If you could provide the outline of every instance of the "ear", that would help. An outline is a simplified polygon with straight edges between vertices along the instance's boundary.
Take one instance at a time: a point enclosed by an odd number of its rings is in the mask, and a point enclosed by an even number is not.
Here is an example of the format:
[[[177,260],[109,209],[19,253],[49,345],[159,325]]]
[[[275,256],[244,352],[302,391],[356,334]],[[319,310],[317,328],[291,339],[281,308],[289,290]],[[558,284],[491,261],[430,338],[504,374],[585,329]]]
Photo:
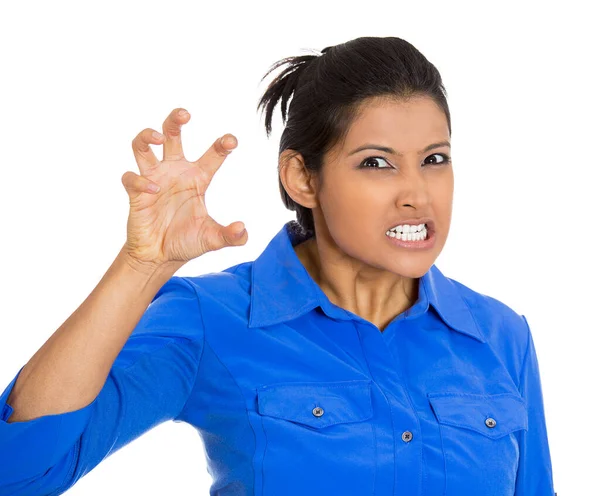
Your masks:
[[[307,208],[314,208],[318,206],[317,195],[317,176],[315,172],[311,173],[306,167],[302,156],[298,151],[287,149],[280,154],[279,161],[279,176],[284,187],[289,196],[297,203]]]

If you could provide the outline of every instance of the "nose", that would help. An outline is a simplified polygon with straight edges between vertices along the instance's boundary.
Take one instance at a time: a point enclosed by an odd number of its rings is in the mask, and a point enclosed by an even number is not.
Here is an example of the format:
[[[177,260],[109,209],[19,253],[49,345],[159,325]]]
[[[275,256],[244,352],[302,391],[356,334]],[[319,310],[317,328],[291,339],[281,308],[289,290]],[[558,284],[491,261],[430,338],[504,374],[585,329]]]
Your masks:
[[[405,170],[394,179],[397,181],[397,195],[396,206],[401,207],[408,205],[412,206],[418,211],[424,211],[430,200],[428,189],[428,182],[422,167],[416,168],[412,168]]]

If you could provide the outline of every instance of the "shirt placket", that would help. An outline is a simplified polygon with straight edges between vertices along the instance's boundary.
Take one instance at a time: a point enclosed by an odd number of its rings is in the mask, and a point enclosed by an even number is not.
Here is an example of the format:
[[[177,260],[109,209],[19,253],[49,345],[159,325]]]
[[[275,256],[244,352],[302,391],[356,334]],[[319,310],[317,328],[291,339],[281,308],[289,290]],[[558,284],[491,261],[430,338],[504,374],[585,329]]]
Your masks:
[[[387,402],[392,421],[392,429],[389,435],[380,434],[377,448],[383,458],[393,456],[393,494],[398,496],[408,494],[417,496],[422,494],[422,440],[420,424],[416,410],[408,394],[402,374],[396,364],[396,359],[385,341],[381,332],[374,324],[358,318],[354,323],[372,379],[377,387],[373,390],[379,392],[383,400]],[[383,475],[376,484],[376,495],[390,494],[389,489],[385,492],[382,488],[385,483]],[[388,326],[387,332],[398,332],[398,329],[393,329]]]

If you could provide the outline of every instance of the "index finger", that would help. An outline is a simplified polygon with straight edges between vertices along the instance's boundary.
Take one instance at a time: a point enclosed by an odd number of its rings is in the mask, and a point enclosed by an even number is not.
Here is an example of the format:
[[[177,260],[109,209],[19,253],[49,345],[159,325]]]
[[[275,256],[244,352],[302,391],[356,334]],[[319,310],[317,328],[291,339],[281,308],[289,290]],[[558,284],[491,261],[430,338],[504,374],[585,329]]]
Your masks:
[[[142,174],[154,167],[158,164],[158,160],[149,145],[162,143],[164,136],[150,128],[146,128],[139,133],[132,141],[132,147],[135,159],[139,169]]]

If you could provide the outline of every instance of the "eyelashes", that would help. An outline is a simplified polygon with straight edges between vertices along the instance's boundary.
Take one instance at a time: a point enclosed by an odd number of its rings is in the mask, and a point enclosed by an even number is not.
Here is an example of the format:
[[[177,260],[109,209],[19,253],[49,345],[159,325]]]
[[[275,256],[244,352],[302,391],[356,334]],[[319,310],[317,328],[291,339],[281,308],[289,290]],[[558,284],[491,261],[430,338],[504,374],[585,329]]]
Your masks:
[[[364,165],[369,161],[380,159],[389,164],[386,158],[381,156],[370,156],[361,161],[358,168],[365,169],[394,169],[391,166],[385,167],[370,166]],[[427,157],[424,162],[427,162],[428,159],[437,155],[441,156],[444,159],[440,162],[426,163],[426,165],[442,166],[451,163],[451,158],[447,154],[441,153],[435,153]]]

